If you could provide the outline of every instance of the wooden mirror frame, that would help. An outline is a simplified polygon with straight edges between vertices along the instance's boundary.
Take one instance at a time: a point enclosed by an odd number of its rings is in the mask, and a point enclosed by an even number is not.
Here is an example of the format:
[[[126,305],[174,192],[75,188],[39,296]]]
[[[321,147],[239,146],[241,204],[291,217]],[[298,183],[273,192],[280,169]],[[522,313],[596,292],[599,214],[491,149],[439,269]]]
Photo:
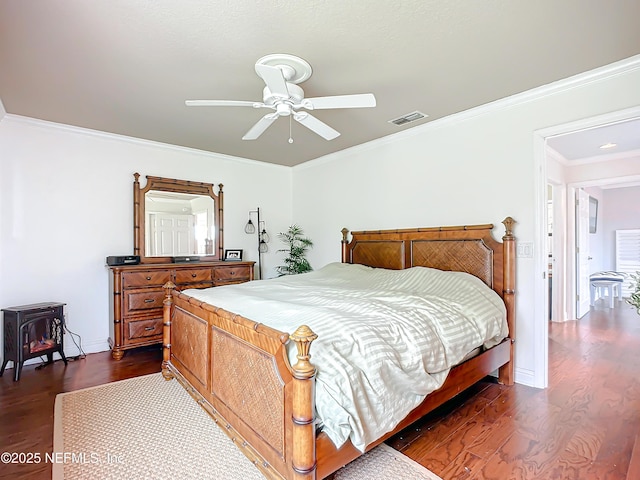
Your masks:
[[[147,182],[145,187],[141,189],[139,181],[140,173],[134,173],[133,195],[134,237],[134,255],[139,255],[142,263],[173,263],[173,256],[159,256],[147,257],[145,250],[145,193],[152,190],[210,196],[214,202],[214,219],[215,223],[214,236],[214,254],[200,256],[200,260],[204,262],[222,260],[224,248],[223,233],[223,184],[218,184],[218,194],[214,193],[214,184],[150,176],[146,176]]]

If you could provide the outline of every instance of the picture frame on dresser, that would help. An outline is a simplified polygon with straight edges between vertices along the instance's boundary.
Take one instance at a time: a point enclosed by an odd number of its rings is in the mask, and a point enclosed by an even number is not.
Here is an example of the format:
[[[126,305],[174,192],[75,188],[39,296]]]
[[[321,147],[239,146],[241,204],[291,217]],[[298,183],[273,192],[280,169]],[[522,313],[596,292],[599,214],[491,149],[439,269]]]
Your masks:
[[[243,257],[243,250],[241,249],[227,249],[226,251],[225,249],[224,260],[227,261],[241,261]]]

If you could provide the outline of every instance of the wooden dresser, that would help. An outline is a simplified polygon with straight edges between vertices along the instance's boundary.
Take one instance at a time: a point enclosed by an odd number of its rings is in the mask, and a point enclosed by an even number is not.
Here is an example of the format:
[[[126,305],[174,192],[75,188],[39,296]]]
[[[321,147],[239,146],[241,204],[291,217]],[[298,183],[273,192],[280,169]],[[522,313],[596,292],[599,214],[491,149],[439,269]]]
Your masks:
[[[111,271],[110,278],[110,290],[113,298],[110,304],[110,333],[109,344],[112,350],[112,358],[120,361],[126,350],[142,346],[162,343],[164,284],[169,281],[173,282],[179,290],[191,288],[205,288],[246,282],[253,279],[254,262],[219,262],[196,263],[146,264],[109,267]]]

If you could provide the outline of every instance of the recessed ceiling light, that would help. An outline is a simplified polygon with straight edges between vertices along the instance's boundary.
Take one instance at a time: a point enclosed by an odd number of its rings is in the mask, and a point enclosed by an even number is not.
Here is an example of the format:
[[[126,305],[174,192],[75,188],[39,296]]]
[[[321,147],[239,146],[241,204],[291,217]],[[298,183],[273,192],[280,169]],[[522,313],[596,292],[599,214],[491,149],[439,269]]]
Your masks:
[[[618,144],[614,143],[609,142],[609,143],[604,144],[599,147],[601,149],[608,149],[616,147],[617,145]]]

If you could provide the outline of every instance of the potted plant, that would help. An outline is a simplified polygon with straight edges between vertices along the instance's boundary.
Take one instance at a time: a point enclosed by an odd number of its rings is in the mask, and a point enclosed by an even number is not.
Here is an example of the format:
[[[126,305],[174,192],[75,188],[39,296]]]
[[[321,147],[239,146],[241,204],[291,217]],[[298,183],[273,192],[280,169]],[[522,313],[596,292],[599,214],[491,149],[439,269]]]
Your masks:
[[[636,308],[636,309],[640,315],[640,272],[636,272],[636,274],[629,274],[632,280],[630,285],[634,290],[626,301],[631,305]]]
[[[313,242],[309,239],[303,236],[303,232],[302,228],[294,224],[285,232],[278,233],[279,239],[288,246],[288,248],[278,250],[278,252],[284,252],[288,254],[284,261],[285,265],[278,266],[276,270],[281,276],[286,275],[292,275],[312,271],[313,269],[305,257],[308,250],[313,246]]]

